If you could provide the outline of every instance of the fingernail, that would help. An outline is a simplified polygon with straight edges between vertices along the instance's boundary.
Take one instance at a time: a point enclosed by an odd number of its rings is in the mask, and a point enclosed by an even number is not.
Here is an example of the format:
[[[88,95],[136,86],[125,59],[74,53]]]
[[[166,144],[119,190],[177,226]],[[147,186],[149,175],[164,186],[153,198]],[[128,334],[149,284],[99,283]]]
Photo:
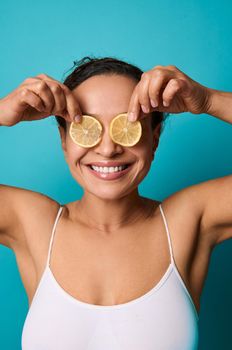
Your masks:
[[[76,115],[74,118],[75,123],[76,122],[79,122],[81,120],[81,116],[80,115]]]
[[[169,103],[165,101],[163,101],[163,106],[166,107],[170,104]]]
[[[150,102],[151,100],[151,104],[153,108],[156,108],[158,105],[159,104],[155,101],[151,99]]]
[[[128,116],[128,120],[132,122],[136,120],[136,116],[135,113],[131,112],[130,112]]]
[[[149,111],[149,110],[146,106],[142,105],[141,106],[141,107],[144,113],[148,113]]]

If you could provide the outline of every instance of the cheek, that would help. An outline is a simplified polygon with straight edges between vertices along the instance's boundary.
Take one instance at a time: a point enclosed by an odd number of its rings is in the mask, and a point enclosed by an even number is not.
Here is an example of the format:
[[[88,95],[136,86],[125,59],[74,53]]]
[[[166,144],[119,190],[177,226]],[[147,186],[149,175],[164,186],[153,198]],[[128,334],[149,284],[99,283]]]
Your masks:
[[[68,139],[66,144],[67,146],[67,159],[70,166],[76,166],[79,162],[85,155],[87,153],[87,149],[84,148],[77,145],[70,139]]]

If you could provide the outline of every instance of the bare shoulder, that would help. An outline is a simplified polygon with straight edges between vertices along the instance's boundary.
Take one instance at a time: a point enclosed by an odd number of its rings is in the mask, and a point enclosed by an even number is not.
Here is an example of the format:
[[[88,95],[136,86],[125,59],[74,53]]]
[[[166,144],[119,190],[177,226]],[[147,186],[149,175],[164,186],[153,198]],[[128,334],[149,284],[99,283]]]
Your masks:
[[[226,204],[230,209],[231,205],[231,201],[232,175],[225,176],[216,178],[203,181],[199,183],[191,185],[176,192],[171,195],[164,200],[163,206],[167,207],[168,206],[173,213],[178,214],[179,212],[183,212],[189,217],[189,215],[198,220],[200,224],[199,231],[203,234],[207,234],[206,226],[204,220],[204,215],[208,206],[210,209],[207,214],[210,214],[215,217],[219,209],[216,203],[221,205],[221,202],[225,203],[224,208],[224,212]]]
[[[157,208],[155,211],[159,217],[161,211],[157,209],[159,204],[162,209],[171,238],[174,254],[179,266],[194,266],[194,261],[199,260],[199,254],[206,257],[211,249],[210,242],[206,240],[204,235],[202,235],[202,219],[204,206],[203,203],[203,198],[202,183],[191,185],[173,193],[167,197],[160,203],[157,203]]]
[[[1,219],[0,218],[2,231],[0,234],[0,243],[14,250],[27,244],[29,238],[27,233],[34,230],[36,226],[42,226],[52,224],[52,221],[60,205],[59,203],[45,194],[27,189],[12,186],[2,185],[0,187],[1,201],[3,201]]]
[[[4,204],[4,208],[1,212],[0,217],[0,243],[12,249],[15,255],[20,275],[29,299],[31,300],[41,275],[41,271],[43,270],[47,255],[48,246],[51,235],[53,225],[60,206],[58,202],[43,193],[32,191],[27,189],[10,186],[0,185],[0,201]]]
[[[185,251],[186,257],[185,261],[187,261],[187,256],[193,256],[191,250],[194,250],[196,248],[195,243],[199,240],[200,234],[200,230],[202,214],[202,208],[198,199],[198,185],[192,185],[175,192],[162,201],[161,206],[163,210],[165,216],[167,220],[168,227],[170,232],[173,236],[174,246],[176,243],[176,254],[181,255],[177,253],[179,248],[183,253],[183,246],[186,247]]]
[[[165,212],[168,212],[170,216],[177,218],[182,221],[183,220],[188,222],[192,225],[194,221],[199,224],[202,216],[204,207],[202,198],[204,191],[201,191],[203,183],[195,184],[179,190],[175,192],[166,198],[161,204],[161,205]]]
[[[186,218],[191,222],[193,219],[198,225],[198,237],[211,251],[218,244],[228,239],[232,238],[232,216],[231,212],[232,194],[232,174],[204,181],[185,188],[168,197],[164,206],[167,202],[171,211],[177,215],[180,211],[185,213]]]
[[[202,222],[204,210],[204,199],[205,193],[204,186],[208,187],[207,184],[199,183],[182,189],[172,194],[162,201],[161,206],[165,215],[170,235],[174,258],[178,270],[184,281],[194,300],[196,305],[200,306],[200,298],[208,271],[211,253],[214,247],[212,237],[204,234]]]
[[[203,234],[202,227],[202,221],[204,209],[203,191],[202,190],[203,183],[199,183],[184,188],[168,196],[161,204],[167,223],[171,237],[175,256],[179,265],[185,267],[186,269],[201,264],[207,267],[211,251],[213,248],[210,238]],[[203,264],[202,258],[204,260]]]
[[[224,195],[216,195],[217,199],[220,200],[220,197],[225,197],[226,187],[228,193],[229,187],[227,179],[232,177],[221,177],[223,178],[210,179],[184,188],[172,194],[163,201],[162,206],[168,217],[170,224],[180,228],[181,232],[186,231],[184,236],[180,239],[188,238],[191,245],[196,247],[196,243],[203,248],[210,253],[214,248],[217,242],[217,232],[209,223],[212,218],[216,216],[215,211],[211,208],[215,207],[215,194],[222,193],[224,192]]]

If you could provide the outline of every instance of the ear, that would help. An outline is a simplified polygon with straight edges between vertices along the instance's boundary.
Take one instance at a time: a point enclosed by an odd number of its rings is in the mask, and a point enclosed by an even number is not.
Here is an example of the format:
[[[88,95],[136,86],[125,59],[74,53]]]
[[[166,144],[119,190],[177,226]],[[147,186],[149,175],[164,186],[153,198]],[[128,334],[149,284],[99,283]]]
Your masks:
[[[60,124],[58,127],[60,135],[61,140],[62,148],[66,156],[66,150],[67,152],[66,145],[66,132],[62,126],[61,128]]]

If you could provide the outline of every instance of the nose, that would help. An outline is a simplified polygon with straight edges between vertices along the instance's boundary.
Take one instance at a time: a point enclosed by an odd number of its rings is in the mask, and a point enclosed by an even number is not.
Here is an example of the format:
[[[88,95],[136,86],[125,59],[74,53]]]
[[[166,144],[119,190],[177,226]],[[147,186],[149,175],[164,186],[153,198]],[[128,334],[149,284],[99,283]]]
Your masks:
[[[94,147],[94,151],[98,154],[99,154],[106,158],[111,158],[117,154],[119,154],[123,153],[123,146],[120,145],[116,143],[111,139],[109,131],[109,128],[103,130],[101,141]]]

